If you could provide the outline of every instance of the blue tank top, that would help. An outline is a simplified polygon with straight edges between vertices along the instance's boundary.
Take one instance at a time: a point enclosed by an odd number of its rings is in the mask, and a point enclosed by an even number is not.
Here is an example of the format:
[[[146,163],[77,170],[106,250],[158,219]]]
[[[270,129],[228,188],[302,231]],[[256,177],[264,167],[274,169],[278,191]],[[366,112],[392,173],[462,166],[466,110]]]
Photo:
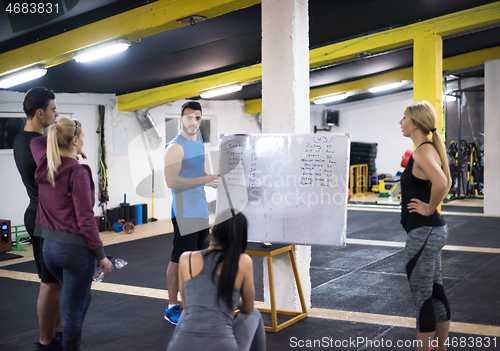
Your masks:
[[[184,189],[172,189],[172,218],[180,217],[187,218],[208,218],[208,209],[205,191],[203,185],[192,188]],[[185,178],[195,178],[204,176],[204,172],[205,154],[204,145],[198,141],[190,141],[179,133],[167,146],[173,143],[177,143],[183,148],[184,152],[181,169],[178,175]]]

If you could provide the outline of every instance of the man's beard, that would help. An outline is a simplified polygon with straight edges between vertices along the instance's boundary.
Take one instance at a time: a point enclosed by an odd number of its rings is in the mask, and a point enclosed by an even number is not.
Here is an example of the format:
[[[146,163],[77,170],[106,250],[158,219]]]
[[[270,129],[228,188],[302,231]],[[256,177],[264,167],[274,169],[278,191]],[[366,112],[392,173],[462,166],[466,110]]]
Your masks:
[[[189,127],[188,129],[183,123],[182,126],[183,130],[187,135],[192,136],[196,135],[198,132],[199,128],[196,128],[195,132],[193,133],[189,131]]]

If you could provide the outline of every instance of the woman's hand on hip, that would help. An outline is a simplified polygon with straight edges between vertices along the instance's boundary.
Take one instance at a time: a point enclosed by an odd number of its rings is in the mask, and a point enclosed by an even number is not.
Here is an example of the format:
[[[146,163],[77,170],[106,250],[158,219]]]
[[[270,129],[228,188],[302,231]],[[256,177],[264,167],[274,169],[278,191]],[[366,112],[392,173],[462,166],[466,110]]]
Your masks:
[[[433,213],[429,211],[429,207],[428,203],[423,202],[418,199],[414,198],[412,199],[411,199],[407,206],[408,209],[410,213],[415,212],[421,215],[427,217],[429,216]]]

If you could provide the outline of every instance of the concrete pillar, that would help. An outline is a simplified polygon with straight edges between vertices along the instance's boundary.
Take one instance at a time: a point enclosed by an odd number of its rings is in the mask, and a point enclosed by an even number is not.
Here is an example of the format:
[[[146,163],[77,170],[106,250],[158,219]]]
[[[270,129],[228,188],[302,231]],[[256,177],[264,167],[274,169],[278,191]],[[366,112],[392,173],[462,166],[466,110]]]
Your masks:
[[[309,69],[308,4],[307,0],[263,0],[262,5],[262,102],[263,132],[268,133],[310,133]]]
[[[484,214],[487,216],[500,216],[500,185],[499,181],[500,167],[500,70],[500,59],[485,62],[485,98],[484,121],[484,129],[485,133],[484,138]]]
[[[309,73],[308,0],[262,0],[262,120],[264,133],[310,133]],[[293,272],[288,255],[281,255],[273,258],[273,265],[276,293],[277,309],[288,310],[300,310],[300,302],[296,292]],[[307,246],[296,246],[295,253],[300,277],[307,307],[311,306],[310,298],[311,288],[309,271],[311,255],[311,248]],[[266,307],[270,306],[269,288],[267,270],[267,262],[264,260],[264,298]]]

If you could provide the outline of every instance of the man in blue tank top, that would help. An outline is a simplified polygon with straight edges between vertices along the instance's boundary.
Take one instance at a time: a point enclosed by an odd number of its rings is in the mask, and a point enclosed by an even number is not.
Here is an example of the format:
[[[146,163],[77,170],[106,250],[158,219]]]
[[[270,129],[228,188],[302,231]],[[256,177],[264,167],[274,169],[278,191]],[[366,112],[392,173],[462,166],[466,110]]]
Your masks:
[[[182,253],[186,251],[195,251],[207,248],[209,231],[208,217],[208,207],[204,189],[204,186],[210,186],[216,189],[220,183],[219,175],[207,174],[204,169],[205,159],[204,145],[196,139],[201,124],[202,108],[198,102],[190,101],[182,106],[179,120],[182,127],[180,132],[167,146],[165,156],[165,179],[168,187],[172,189],[172,222],[174,229],[173,249],[170,262],[167,269],[167,286],[169,294],[169,304],[165,313],[165,319],[176,326],[181,314],[181,310],[177,297],[179,289],[178,273],[179,259]]]

